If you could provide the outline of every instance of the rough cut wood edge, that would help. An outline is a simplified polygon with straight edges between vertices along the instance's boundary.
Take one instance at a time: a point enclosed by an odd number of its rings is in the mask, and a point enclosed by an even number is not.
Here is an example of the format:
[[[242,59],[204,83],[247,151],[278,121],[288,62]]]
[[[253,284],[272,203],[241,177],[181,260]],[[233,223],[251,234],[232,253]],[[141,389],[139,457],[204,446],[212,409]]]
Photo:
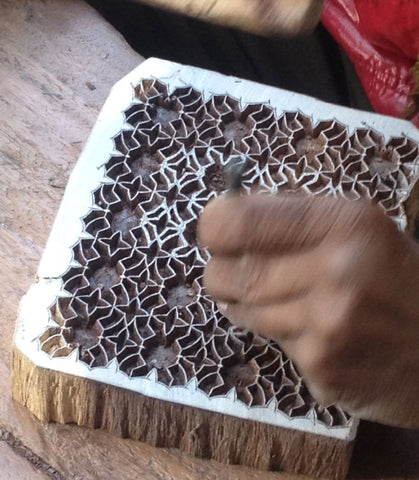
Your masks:
[[[39,419],[46,422],[71,423],[92,428],[101,428],[125,438],[146,442],[156,447],[177,448],[201,458],[210,458],[227,464],[239,464],[266,470],[278,470],[323,478],[338,480],[345,478],[348,469],[354,443],[273,426],[158,400],[120,388],[36,366],[15,347],[12,362],[12,390],[14,399],[29,409]]]

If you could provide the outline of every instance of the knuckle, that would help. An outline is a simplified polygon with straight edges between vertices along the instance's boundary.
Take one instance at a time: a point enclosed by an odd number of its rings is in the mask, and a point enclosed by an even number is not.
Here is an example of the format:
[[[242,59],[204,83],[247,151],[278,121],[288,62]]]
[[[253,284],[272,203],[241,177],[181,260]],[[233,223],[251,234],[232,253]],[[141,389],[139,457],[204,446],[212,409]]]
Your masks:
[[[240,261],[239,278],[241,296],[245,301],[251,302],[259,298],[261,291],[261,286],[264,269],[262,263],[256,259],[246,256]]]
[[[216,282],[214,282],[214,278],[215,280],[217,276],[217,263],[215,259],[211,258],[205,267],[204,272],[203,283],[204,281],[204,287],[210,291],[211,291],[212,287]]]
[[[307,385],[309,390],[312,395],[321,405],[326,406],[336,403],[341,395],[340,394],[344,388],[341,381],[336,377],[338,377],[337,373],[330,372],[328,377],[324,375],[319,378],[312,378],[314,379],[307,378]]]
[[[250,236],[258,231],[258,227],[260,223],[260,219],[261,213],[260,209],[257,204],[250,199],[246,199],[247,201],[242,202],[241,208],[240,215],[238,215],[238,224],[242,227],[240,231],[240,235],[246,235]]]
[[[355,253],[357,245],[353,243],[350,245],[345,244],[335,248],[331,252],[330,250],[326,258],[326,269],[328,278],[333,284],[340,285],[344,282],[348,274],[348,272],[353,265],[357,258]]]
[[[338,295],[345,296],[350,295],[355,305],[365,297],[365,291],[371,288],[371,285],[375,283],[379,274],[383,267],[383,263],[387,257],[382,255],[382,249],[380,245],[380,239],[376,242],[367,242],[365,238],[360,237],[356,237],[331,250],[326,258],[326,269],[325,281],[334,293]]]
[[[239,305],[230,303],[231,304],[221,304],[221,308],[220,310],[226,318],[228,318],[232,324],[236,325],[234,326],[242,327],[244,322],[244,316]]]
[[[312,360],[312,364],[306,373],[308,379],[320,387],[324,395],[329,394],[329,395],[341,388],[342,384],[342,372],[340,368],[336,366],[331,357],[326,353],[322,359]]]
[[[346,336],[347,321],[345,317],[339,314],[335,314],[324,321],[322,325],[320,334],[322,337],[323,341],[330,345],[338,346],[342,343],[342,339]]]
[[[324,342],[313,341],[309,348],[301,349],[300,354],[298,360],[304,373],[310,378],[315,379],[322,378],[322,377],[330,362],[327,349],[323,347]]]
[[[375,250],[391,242],[399,233],[395,223],[376,205],[370,203],[370,204],[364,206],[363,210],[360,214],[358,227],[361,232],[365,232],[360,236],[360,242],[363,237],[363,242],[364,246],[368,244],[374,243]]]
[[[322,326],[322,333],[326,341],[338,348],[342,348],[353,336],[360,312],[363,307],[366,294],[359,288],[347,293],[336,297],[335,301],[335,305],[327,316]]]
[[[359,221],[362,226],[366,221],[377,221],[377,218],[380,217],[380,210],[373,204],[369,201],[364,198],[352,203],[352,211],[355,218]]]
[[[334,399],[329,391],[324,389],[324,387],[320,385],[314,384],[308,386],[309,390],[311,394],[316,400],[320,405],[325,406],[334,403]]]

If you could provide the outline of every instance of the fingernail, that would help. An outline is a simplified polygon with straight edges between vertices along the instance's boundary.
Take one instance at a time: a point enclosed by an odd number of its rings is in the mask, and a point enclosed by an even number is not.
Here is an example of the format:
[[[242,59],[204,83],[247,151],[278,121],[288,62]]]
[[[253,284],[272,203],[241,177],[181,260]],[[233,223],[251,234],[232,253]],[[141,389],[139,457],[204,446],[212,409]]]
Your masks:
[[[226,302],[217,302],[217,307],[220,312],[225,316],[227,315],[228,303]]]

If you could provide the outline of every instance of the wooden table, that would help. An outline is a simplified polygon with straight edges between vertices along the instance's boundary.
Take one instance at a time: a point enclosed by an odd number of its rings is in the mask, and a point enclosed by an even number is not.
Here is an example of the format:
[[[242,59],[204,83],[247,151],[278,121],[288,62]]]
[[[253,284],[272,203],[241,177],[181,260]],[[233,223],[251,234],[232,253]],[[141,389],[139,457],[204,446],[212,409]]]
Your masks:
[[[192,458],[177,451],[156,449],[144,444],[118,438],[104,432],[90,430],[68,425],[44,425],[12,400],[10,384],[10,351],[19,300],[33,281],[39,260],[71,170],[77,159],[112,84],[144,59],[132,50],[120,35],[91,8],[80,0],[39,0],[27,1],[0,0],[0,333],[0,479],[37,480],[45,479],[106,480],[140,478],[146,480],[191,479],[210,480],[220,479],[255,480],[292,479],[288,474],[262,472]],[[350,474],[351,478],[419,478],[419,432],[406,431],[372,424],[362,424]]]

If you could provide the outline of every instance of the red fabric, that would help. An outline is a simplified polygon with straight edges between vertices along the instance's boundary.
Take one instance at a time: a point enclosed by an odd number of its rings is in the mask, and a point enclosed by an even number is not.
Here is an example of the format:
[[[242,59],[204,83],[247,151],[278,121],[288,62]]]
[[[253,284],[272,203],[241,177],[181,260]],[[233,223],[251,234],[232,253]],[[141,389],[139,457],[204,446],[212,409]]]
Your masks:
[[[415,83],[414,79],[410,71],[417,59],[419,52],[419,0],[326,0],[322,17],[322,21],[326,28],[344,49],[353,63],[374,110],[380,113],[400,117],[410,101],[409,95]],[[412,121],[419,127],[419,114]]]

